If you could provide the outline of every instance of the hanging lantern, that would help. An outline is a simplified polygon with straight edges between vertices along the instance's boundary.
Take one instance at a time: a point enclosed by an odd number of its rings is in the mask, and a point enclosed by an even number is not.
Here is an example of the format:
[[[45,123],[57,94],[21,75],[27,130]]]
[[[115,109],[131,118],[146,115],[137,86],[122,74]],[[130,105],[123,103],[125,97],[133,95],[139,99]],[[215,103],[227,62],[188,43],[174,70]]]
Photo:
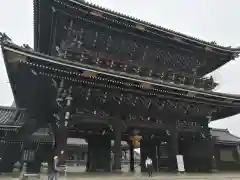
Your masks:
[[[142,136],[136,135],[134,136],[132,136],[132,141],[134,149],[135,148],[140,148],[140,142],[142,138]]]
[[[132,144],[134,148],[140,148],[140,142],[142,138],[143,137],[139,135],[140,131],[138,129],[134,129],[132,132],[133,135],[131,136]]]

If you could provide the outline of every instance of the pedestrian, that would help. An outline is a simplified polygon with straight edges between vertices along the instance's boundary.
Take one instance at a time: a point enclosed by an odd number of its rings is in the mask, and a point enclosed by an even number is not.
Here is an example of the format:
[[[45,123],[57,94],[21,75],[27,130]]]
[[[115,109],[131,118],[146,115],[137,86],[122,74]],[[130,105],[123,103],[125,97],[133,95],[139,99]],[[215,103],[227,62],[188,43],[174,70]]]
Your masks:
[[[58,166],[59,160],[58,156],[54,156],[52,169],[53,171],[53,180],[58,180],[59,179],[59,175],[60,169]]]
[[[152,168],[153,170],[152,164],[152,160],[148,157],[147,156],[145,163],[146,168],[148,173],[148,176],[151,177],[152,175]]]
[[[53,166],[53,162],[50,163],[49,161],[48,166],[48,180],[54,180],[54,175]]]

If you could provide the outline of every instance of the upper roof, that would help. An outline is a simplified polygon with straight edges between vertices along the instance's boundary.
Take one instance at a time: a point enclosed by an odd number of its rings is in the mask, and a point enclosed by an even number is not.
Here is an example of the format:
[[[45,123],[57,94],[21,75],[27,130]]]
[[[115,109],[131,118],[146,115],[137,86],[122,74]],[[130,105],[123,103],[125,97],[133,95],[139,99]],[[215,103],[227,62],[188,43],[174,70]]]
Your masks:
[[[232,48],[231,46],[227,47],[216,44],[216,42],[212,41],[210,42],[199,39],[198,38],[183,34],[179,32],[174,31],[155,24],[145,21],[139,19],[134,17],[125,15],[119,12],[114,11],[110,9],[85,1],[81,0],[61,0],[63,1],[55,0],[51,0],[62,4],[66,3],[71,3],[71,4],[75,10],[81,10],[81,8],[86,8],[114,17],[119,18],[119,21],[116,21],[116,23],[124,23],[120,21],[126,21],[130,23],[128,24],[135,23],[144,27],[146,32],[150,32],[154,30],[165,34],[168,35],[173,35],[176,37],[180,38],[184,41],[188,41],[194,45],[195,43],[199,45],[203,45],[218,50],[227,51],[225,52],[239,53],[240,51],[240,47]],[[37,8],[39,3],[44,0],[34,0],[34,8]],[[35,9],[34,12],[36,12],[40,9]],[[135,26],[136,29],[141,28]],[[179,41],[179,38],[174,40]],[[67,5],[70,6],[69,4]]]
[[[101,23],[109,25],[113,29],[120,29],[128,32],[132,32],[128,34],[136,34],[145,38],[160,42],[162,43],[166,41],[171,42],[174,46],[183,48],[187,50],[188,53],[189,49],[194,52],[197,50],[201,50],[203,56],[211,55],[210,59],[201,57],[201,67],[194,67],[190,69],[198,69],[198,74],[201,76],[207,74],[231,60],[237,57],[240,51],[240,48],[225,47],[218,45],[214,42],[208,42],[173,31],[138,19],[124,15],[102,7],[89,3],[83,1],[75,0],[34,0],[34,43],[35,49],[43,53],[49,53],[49,50],[52,48],[50,44],[52,43],[54,38],[52,33],[53,29],[52,17],[54,11],[64,14],[69,17],[70,16],[73,18],[84,19],[95,24]],[[64,28],[57,27],[54,31],[60,31],[60,35]],[[215,56],[217,54],[221,57]],[[61,24],[62,22],[65,20],[61,20]],[[198,66],[197,64],[192,66]],[[65,18],[59,17],[61,19]]]
[[[240,137],[238,137],[230,133],[228,129],[220,129],[214,128],[212,129],[211,130],[211,135],[216,138],[216,142],[219,143],[230,144],[234,143],[232,144],[240,144]]]
[[[210,42],[199,39],[198,38],[183,34],[163,27],[149,22],[138,19],[137,18],[125,15],[119,12],[114,11],[110,9],[105,8],[95,4],[90,3],[86,1],[78,0],[61,0],[63,1],[55,0],[49,0],[48,5],[49,5],[54,2],[55,2],[66,5],[66,7],[70,7],[74,9],[72,10],[77,10],[82,11],[87,9],[88,10],[92,10],[90,14],[94,15],[99,16],[102,18],[107,19],[107,17],[117,18],[117,20],[115,20],[115,23],[133,27],[136,29],[141,29],[147,32],[152,33],[162,33],[169,36],[174,36],[175,41],[179,42],[180,40],[184,43],[191,43],[192,45],[196,45],[203,46],[209,48],[213,48],[214,50],[218,50],[231,53],[239,53],[240,51],[240,47],[232,48],[231,46],[227,47],[216,44],[216,42],[212,41]],[[37,16],[40,10],[40,2],[45,0],[34,0],[34,11],[35,19],[34,17],[35,22],[34,23],[36,27],[37,23]],[[97,14],[98,12],[102,14]],[[106,17],[102,16],[106,15]],[[34,29],[37,30],[36,28]],[[181,39],[176,39],[179,38]]]
[[[205,45],[208,47],[216,49],[221,50],[232,52],[236,52],[239,53],[240,51],[240,47],[232,48],[231,46],[227,47],[222,46],[213,41],[210,42],[199,39],[195,37],[190,36],[179,32],[174,31],[170,29],[145,21],[139,19],[134,17],[125,15],[119,12],[114,11],[95,4],[80,0],[69,0],[70,2],[74,2],[79,4],[80,5],[90,8],[94,10],[99,10],[97,11],[112,15],[113,16],[118,16],[123,19],[121,20],[127,19],[125,20],[131,21],[144,26],[144,27],[149,28],[153,30],[154,29],[158,31],[169,35],[173,35],[184,40],[188,40],[192,43],[196,43],[200,45]],[[179,41],[179,39],[174,39],[177,41]]]

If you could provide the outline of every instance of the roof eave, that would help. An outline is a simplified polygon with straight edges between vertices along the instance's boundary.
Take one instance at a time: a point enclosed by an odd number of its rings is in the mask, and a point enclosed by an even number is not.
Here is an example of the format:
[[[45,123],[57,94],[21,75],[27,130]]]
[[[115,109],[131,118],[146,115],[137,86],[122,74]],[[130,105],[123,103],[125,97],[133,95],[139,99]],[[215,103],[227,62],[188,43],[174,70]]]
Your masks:
[[[38,58],[42,60],[43,61],[47,61],[52,63],[59,64],[65,66],[72,67],[72,68],[85,70],[94,71],[94,72],[102,70],[98,68],[96,69],[89,65],[85,65],[77,63],[71,62],[71,63],[63,59],[57,57],[53,57],[36,52],[28,50],[28,49],[20,47],[16,45],[12,44],[6,44],[3,48],[13,51],[22,55],[29,56],[29,57]],[[212,92],[201,90],[193,90],[188,88],[170,85],[160,83],[159,86],[164,87],[171,88],[179,90],[187,91],[192,92],[198,94],[207,95],[215,97],[227,98],[230,101],[236,101],[240,100],[240,96],[227,94]],[[137,79],[134,77],[125,77],[125,75],[116,75],[112,72],[107,72],[103,71],[102,74],[109,75],[115,77],[122,77],[125,79]],[[137,78],[138,81],[143,83],[156,84],[148,81]],[[239,111],[238,111],[234,113],[239,113]]]
[[[6,70],[10,85],[11,89],[14,99],[16,107],[18,107],[19,103],[18,104],[18,99],[16,95],[16,93],[14,89],[15,89],[14,86],[15,85],[13,79],[11,75],[10,70],[8,67],[8,64],[6,60],[7,59],[4,48],[6,44],[2,43],[1,46],[3,57],[4,62]]]
[[[39,0],[34,0],[33,3],[33,16],[34,14],[33,20],[33,24],[34,40],[34,50],[36,50],[37,52],[38,48],[38,44],[39,36],[38,38],[39,32],[38,34],[39,26],[39,20],[38,22],[39,16],[39,9],[38,4],[39,6]]]
[[[228,141],[218,140],[217,139],[216,144],[227,145],[239,145],[240,143],[240,142],[236,141]]]

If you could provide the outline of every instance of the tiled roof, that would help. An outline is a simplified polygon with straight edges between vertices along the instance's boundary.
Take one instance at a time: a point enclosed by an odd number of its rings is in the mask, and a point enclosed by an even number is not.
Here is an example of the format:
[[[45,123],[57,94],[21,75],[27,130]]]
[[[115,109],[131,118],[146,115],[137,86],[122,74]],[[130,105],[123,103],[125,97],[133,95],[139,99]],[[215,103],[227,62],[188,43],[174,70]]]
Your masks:
[[[219,49],[231,52],[240,52],[240,47],[235,48],[229,47],[225,47],[217,44],[213,42],[208,42],[191,36],[183,34],[161,26],[145,21],[139,19],[131,16],[126,15],[116,11],[101,6],[90,2],[79,0],[68,0],[69,2],[79,4],[81,7],[93,9],[93,10],[102,12],[112,16],[115,16],[122,20],[132,21],[133,22],[160,32],[164,32],[162,33],[173,35],[178,37],[184,39],[191,41],[193,43],[201,44],[218,49]],[[54,0],[56,2],[60,2],[61,4],[65,4],[64,1]],[[72,6],[72,8],[81,10],[75,5],[76,6]],[[38,1],[40,0],[36,0],[34,1]],[[120,21],[117,23],[121,23]]]
[[[212,129],[211,132],[212,136],[216,138],[216,143],[231,144],[240,144],[240,138],[232,134],[226,129]],[[38,131],[29,136],[29,139],[40,142],[47,142],[52,143],[54,140],[53,136],[50,133],[49,129],[47,128],[39,128]],[[87,146],[88,144],[85,139],[81,138],[68,138],[67,140],[67,144],[70,146]],[[123,141],[121,143],[123,148],[124,147],[128,147],[128,146],[127,142]],[[111,141],[112,146],[114,145],[114,141]]]
[[[212,136],[215,137],[217,142],[222,143],[235,143],[240,144],[240,138],[230,133],[228,129],[214,129],[214,127],[211,131]]]
[[[24,111],[14,107],[6,107],[0,106],[0,128],[9,127],[22,127],[20,126],[24,124]],[[232,134],[227,130],[229,129],[219,129],[213,128],[211,131],[212,136],[216,138],[217,142],[226,143],[239,143],[240,145],[240,137],[238,137]],[[30,137],[38,141],[53,141],[53,137],[50,133],[49,128],[40,128],[35,132]],[[79,138],[68,138],[67,142],[69,146],[70,145],[80,146],[83,145],[87,145],[87,143],[85,139]],[[122,146],[127,146],[127,142],[122,141]],[[111,143],[113,146],[113,141]]]
[[[14,107],[6,107],[0,106],[0,127],[19,127],[23,125],[25,121],[24,120],[24,111]]]
[[[69,8],[71,8],[75,11],[78,10],[82,12],[89,13],[94,13],[94,12],[105,15],[100,17],[103,18],[108,19],[117,24],[123,25],[127,28],[131,27],[137,29],[142,29],[153,34],[162,36],[162,34],[171,38],[178,42],[181,41],[184,43],[191,44],[196,46],[200,46],[209,49],[213,49],[222,51],[230,53],[234,58],[238,55],[240,51],[240,47],[232,48],[231,46],[227,47],[222,46],[217,44],[213,41],[209,42],[174,31],[155,24],[138,19],[112,10],[83,0],[45,0],[41,7],[41,3],[44,0],[34,0],[33,8],[34,10],[34,45],[35,49],[39,49],[38,45],[41,36],[38,37],[40,30],[39,26],[40,20],[39,16],[41,8],[45,8],[48,3],[50,9],[52,3],[59,3],[64,5]],[[50,22],[44,22],[46,26]],[[52,13],[49,9],[48,12]]]

